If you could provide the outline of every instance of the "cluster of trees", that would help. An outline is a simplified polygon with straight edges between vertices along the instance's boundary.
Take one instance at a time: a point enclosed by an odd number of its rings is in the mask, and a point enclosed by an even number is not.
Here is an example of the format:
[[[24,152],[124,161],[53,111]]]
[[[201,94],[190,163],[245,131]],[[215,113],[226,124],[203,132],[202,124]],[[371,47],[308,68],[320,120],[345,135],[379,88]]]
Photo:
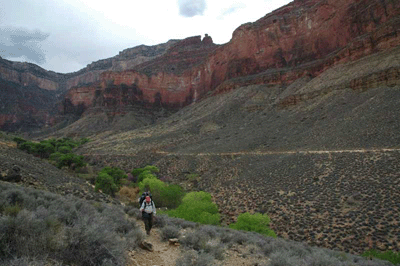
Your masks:
[[[69,138],[55,139],[53,138],[36,142],[28,141],[20,137],[16,137],[13,139],[17,144],[18,149],[22,150],[41,158],[49,159],[55,163],[58,168],[67,167],[71,167],[75,169],[85,166],[84,157],[77,155],[72,152],[73,149],[89,141],[86,137],[79,140],[73,140]]]
[[[158,207],[165,207],[168,209],[165,213],[170,216],[204,224],[220,225],[220,215],[217,205],[213,202],[210,194],[202,191],[185,193],[181,187],[177,185],[165,183],[156,176],[160,169],[155,166],[147,165],[146,167],[133,169],[130,173],[126,174],[123,170],[116,167],[104,167],[97,175],[95,182],[95,190],[114,196],[120,189],[124,185],[130,185],[139,188],[141,192],[147,190],[151,191],[154,200]],[[50,139],[37,142],[28,141],[18,137],[14,138],[18,148],[39,157],[51,160],[60,168],[67,166],[75,169],[87,165],[84,161],[84,157],[75,154],[71,151],[90,140],[86,138],[78,140],[73,140],[69,138],[55,139]],[[231,228],[241,230],[254,231],[266,235],[276,237],[275,233],[269,228],[270,219],[267,215],[244,213],[239,216],[236,223],[230,225]]]

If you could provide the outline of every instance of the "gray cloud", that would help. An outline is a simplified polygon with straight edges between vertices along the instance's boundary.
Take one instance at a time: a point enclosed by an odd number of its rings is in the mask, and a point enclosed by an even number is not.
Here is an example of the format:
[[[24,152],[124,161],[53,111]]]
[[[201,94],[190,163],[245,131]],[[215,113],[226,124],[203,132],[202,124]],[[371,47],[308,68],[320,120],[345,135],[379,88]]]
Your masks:
[[[203,15],[204,12],[206,8],[206,4],[205,0],[178,0],[179,10],[180,15],[184,16],[185,17],[192,17],[198,15]]]
[[[46,62],[45,52],[41,46],[41,42],[45,41],[49,36],[49,34],[42,32],[38,30],[29,30],[24,28],[6,27],[0,27],[0,55],[3,57],[24,57],[29,60],[39,64]]]

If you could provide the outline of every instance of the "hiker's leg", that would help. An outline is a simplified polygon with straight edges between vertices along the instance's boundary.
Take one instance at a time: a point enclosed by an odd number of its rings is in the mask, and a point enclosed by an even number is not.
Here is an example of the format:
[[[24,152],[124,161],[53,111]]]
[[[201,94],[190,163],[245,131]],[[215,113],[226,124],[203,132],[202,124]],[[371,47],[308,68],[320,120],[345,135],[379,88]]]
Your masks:
[[[153,222],[153,214],[151,214],[149,220],[148,219],[149,223],[149,228],[148,226],[149,229],[149,233],[152,228]]]
[[[147,218],[143,218],[144,223],[146,232],[149,232],[149,219]]]

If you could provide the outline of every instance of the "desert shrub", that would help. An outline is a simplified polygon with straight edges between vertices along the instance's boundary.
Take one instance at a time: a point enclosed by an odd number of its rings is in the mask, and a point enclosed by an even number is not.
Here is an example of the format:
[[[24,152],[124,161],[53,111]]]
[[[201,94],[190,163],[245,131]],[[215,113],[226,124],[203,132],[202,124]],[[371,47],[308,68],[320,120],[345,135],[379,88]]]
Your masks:
[[[138,184],[138,185],[142,193],[147,187],[151,191],[153,200],[157,206],[155,207],[159,207],[176,208],[180,204],[183,197],[184,193],[181,187],[177,185],[168,185],[158,179],[154,177],[148,177]]]
[[[192,181],[199,177],[200,176],[196,173],[191,173],[193,174],[189,174],[185,177],[190,181]]]
[[[144,236],[137,224],[126,219],[123,209],[118,206],[111,206],[101,203],[96,203],[97,207],[85,201],[77,199],[71,196],[63,197],[47,192],[13,186],[8,184],[0,184],[0,204],[3,210],[0,216],[0,265],[7,265],[126,265],[125,249],[134,248],[143,240]],[[21,210],[15,214],[11,215],[3,211],[17,204],[20,206]],[[46,260],[40,262],[38,258]]]
[[[203,234],[207,235],[211,238],[216,238],[218,234],[218,233],[215,226],[205,225],[203,226],[202,226],[197,230],[200,230]]]
[[[388,261],[396,265],[400,264],[400,253],[397,253],[390,250],[383,252],[379,252],[375,250],[370,250],[365,252],[361,255],[364,257],[371,258],[377,258],[379,259]]]
[[[79,142],[80,145],[82,145],[91,141],[90,140],[89,138],[81,138]]]
[[[181,228],[185,229],[189,228],[192,229],[198,227],[198,223],[193,222],[191,221],[187,221],[183,219],[179,218],[172,217],[168,217],[168,223],[166,224],[172,224]]]
[[[229,245],[230,246],[234,245],[232,244],[237,244],[242,245],[248,242],[249,242],[249,238],[247,234],[247,233],[238,232],[238,231],[231,229],[227,228],[223,228],[226,230],[219,230],[220,232],[220,236],[221,242]]]
[[[199,253],[195,251],[191,250],[190,250],[186,252],[181,256],[181,257],[177,259],[176,264],[176,266],[206,266],[213,265],[213,263],[214,259],[212,255],[205,253]]]
[[[158,216],[154,217],[153,223],[153,227],[161,228],[165,227],[168,223],[168,216],[166,215],[160,214],[162,215],[156,215]]]
[[[175,210],[171,210],[167,212],[169,216],[175,217],[182,218],[186,220],[200,223],[205,224],[209,224],[218,225],[220,222],[220,217],[218,212],[218,208],[216,204],[212,202],[210,194],[205,192],[199,191],[201,192],[191,192],[185,195],[182,200],[182,204],[177,208]]]
[[[251,231],[259,233],[268,236],[276,237],[276,236],[275,232],[271,229],[269,227],[270,219],[267,214],[262,214],[258,213],[252,214],[246,212],[239,215],[236,223],[230,224],[229,227],[233,229],[240,230]]]
[[[4,215],[13,216],[17,216],[20,211],[21,211],[21,207],[17,204],[16,204],[14,205],[13,205],[5,207],[4,208],[2,211],[4,214]]]
[[[204,250],[205,253],[211,254],[214,258],[218,260],[222,260],[224,259],[225,247],[224,245],[219,243],[220,244],[214,244],[210,242],[208,242],[205,247]]]
[[[167,225],[169,226],[165,226],[161,231],[161,235],[162,239],[163,240],[165,241],[172,238],[178,238],[179,236],[179,228],[175,226]]]
[[[196,230],[187,234],[183,237],[180,237],[179,240],[183,247],[196,250],[198,251],[203,250],[205,249],[207,241],[210,239],[207,235],[202,234],[202,232]]]
[[[125,209],[126,214],[127,214],[131,217],[135,217],[139,219],[141,218],[141,213],[139,209],[132,206],[126,206]]]
[[[117,192],[119,188],[118,187],[115,183],[113,177],[106,173],[102,172],[100,172],[97,177],[95,187],[95,191],[99,191],[101,189],[104,193],[112,195],[115,195],[115,192]]]

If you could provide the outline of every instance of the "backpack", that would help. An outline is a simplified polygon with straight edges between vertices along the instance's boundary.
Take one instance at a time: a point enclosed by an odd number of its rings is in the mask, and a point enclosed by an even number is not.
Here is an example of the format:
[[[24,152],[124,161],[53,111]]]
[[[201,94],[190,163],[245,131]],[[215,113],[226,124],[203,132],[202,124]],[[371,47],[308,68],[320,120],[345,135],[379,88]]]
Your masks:
[[[143,192],[139,200],[139,208],[141,208],[142,204],[146,197],[146,196],[150,196],[151,200],[151,204],[152,202],[152,194],[149,192]]]

